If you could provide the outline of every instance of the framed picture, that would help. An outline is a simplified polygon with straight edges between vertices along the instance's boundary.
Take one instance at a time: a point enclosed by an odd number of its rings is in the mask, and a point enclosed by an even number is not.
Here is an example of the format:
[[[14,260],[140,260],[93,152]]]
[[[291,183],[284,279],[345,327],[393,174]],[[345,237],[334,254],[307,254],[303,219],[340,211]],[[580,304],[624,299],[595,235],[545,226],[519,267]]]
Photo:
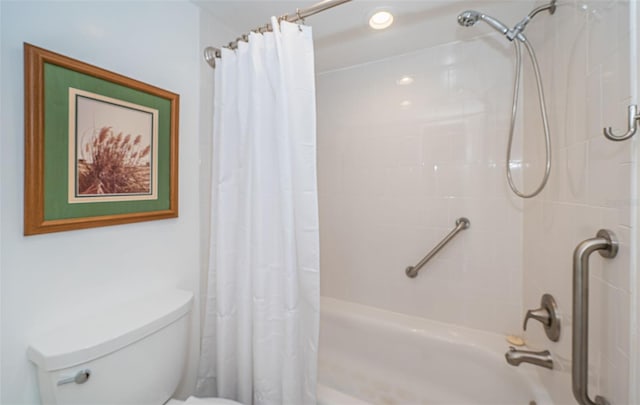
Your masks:
[[[179,95],[103,69],[24,43],[25,122],[25,177],[24,234],[28,235],[178,217],[178,139]]]

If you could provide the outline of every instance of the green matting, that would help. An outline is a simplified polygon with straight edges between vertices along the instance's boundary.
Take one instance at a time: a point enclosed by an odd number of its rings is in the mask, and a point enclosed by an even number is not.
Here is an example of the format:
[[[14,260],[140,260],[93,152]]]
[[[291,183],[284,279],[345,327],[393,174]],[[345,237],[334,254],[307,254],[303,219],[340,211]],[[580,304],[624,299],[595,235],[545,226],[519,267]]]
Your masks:
[[[44,196],[44,212],[45,220],[67,219],[166,210],[170,208],[170,148],[171,104],[170,100],[51,64],[44,63],[44,108],[45,114],[44,135],[44,179],[45,183]],[[68,204],[68,193],[69,159],[68,155],[69,129],[69,108],[68,91],[69,87],[87,91],[144,106],[158,110],[158,199],[153,200],[83,203]]]

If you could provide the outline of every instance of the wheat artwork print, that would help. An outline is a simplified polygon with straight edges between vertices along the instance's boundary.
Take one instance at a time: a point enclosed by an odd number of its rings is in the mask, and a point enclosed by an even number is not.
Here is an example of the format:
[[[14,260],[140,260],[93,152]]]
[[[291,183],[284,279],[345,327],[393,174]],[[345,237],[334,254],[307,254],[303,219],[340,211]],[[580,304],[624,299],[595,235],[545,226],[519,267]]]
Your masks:
[[[76,89],[70,89],[69,150],[69,203],[146,200],[157,198],[157,131],[158,111],[146,107]]]

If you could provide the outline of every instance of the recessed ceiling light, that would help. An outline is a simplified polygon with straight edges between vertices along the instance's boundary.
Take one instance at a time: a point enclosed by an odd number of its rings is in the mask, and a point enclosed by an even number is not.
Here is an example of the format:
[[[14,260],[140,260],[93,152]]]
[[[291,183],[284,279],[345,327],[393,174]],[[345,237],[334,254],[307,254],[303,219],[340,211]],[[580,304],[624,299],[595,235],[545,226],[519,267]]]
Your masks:
[[[369,22],[370,27],[374,29],[379,30],[387,28],[393,23],[394,18],[392,14],[388,11],[380,10],[375,13],[370,17]]]
[[[414,82],[414,81],[413,77],[409,76],[404,76],[395,81],[399,85],[408,85]]]
[[[408,100],[405,100],[401,102],[400,105],[403,108],[409,108],[412,104],[412,102]]]

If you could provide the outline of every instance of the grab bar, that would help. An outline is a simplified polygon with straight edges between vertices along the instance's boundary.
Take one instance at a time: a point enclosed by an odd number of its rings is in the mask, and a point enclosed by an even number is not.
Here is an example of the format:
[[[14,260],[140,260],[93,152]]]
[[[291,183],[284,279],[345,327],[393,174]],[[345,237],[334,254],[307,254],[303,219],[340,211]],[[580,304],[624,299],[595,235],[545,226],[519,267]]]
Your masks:
[[[585,240],[576,247],[573,257],[573,322],[572,345],[572,385],[574,397],[580,405],[608,405],[609,403],[603,396],[595,396],[595,402],[591,401],[587,393],[588,385],[588,320],[589,309],[588,305],[589,295],[589,256],[597,249],[602,257],[609,258],[614,258],[618,251],[618,242],[614,233],[610,230],[600,229],[595,238]]]
[[[421,260],[414,266],[408,266],[405,270],[406,275],[411,278],[415,278],[422,267],[445,246],[454,236],[462,230],[466,229],[470,227],[470,220],[464,217],[459,217],[455,223],[456,227],[438,244]]]

